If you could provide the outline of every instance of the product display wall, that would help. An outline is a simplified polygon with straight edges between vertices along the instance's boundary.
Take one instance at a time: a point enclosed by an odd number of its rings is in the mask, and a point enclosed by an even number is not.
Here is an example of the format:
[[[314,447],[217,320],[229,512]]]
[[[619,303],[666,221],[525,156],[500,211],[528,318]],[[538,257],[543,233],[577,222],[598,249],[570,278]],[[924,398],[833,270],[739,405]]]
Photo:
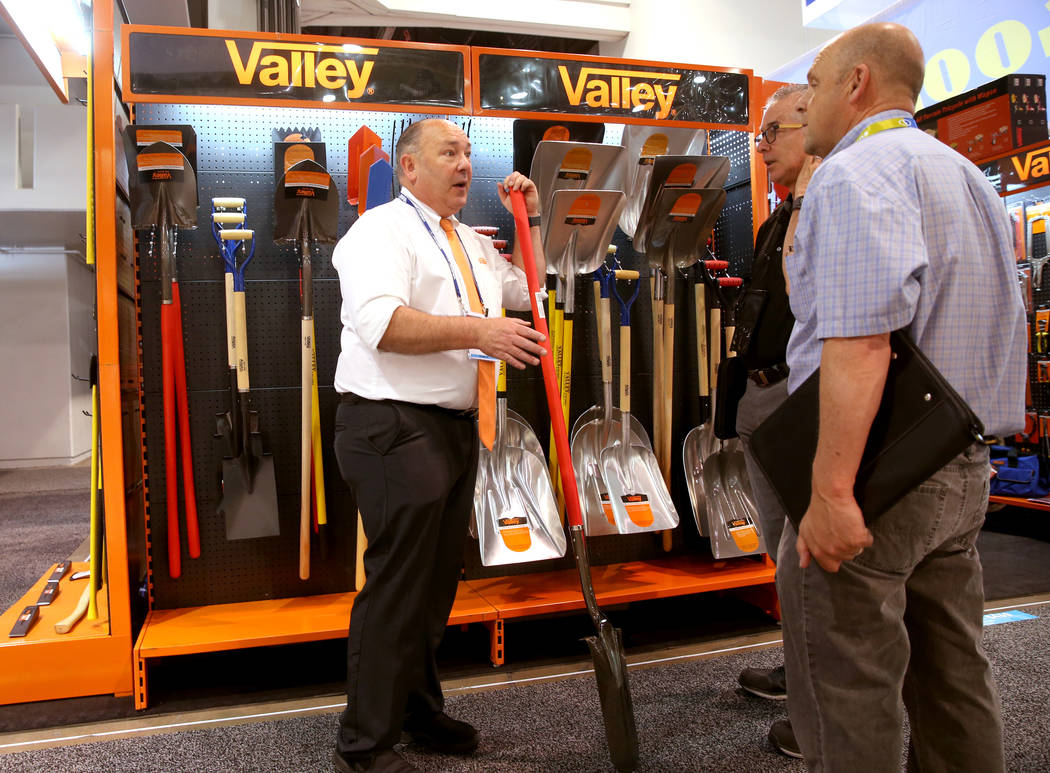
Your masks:
[[[339,348],[339,280],[331,263],[332,245],[316,245],[313,252],[314,312],[328,519],[324,548],[313,534],[311,578],[301,581],[298,571],[300,429],[299,266],[294,247],[273,243],[273,129],[316,127],[326,145],[326,165],[340,191],[339,235],[344,234],[357,218],[357,208],[346,204],[347,142],[365,124],[383,138],[386,152],[408,121],[428,116],[399,113],[265,107],[140,104],[136,110],[136,124],[191,124],[197,136],[198,229],[178,231],[176,262],[181,292],[197,499],[201,534],[201,557],[192,560],[183,553],[181,577],[169,578],[167,563],[159,329],[160,284],[157,255],[148,255],[148,231],[139,231],[143,373],[154,608],[160,609],[348,591],[354,588],[356,510],[351,493],[341,480],[331,446],[337,396],[332,385]],[[280,513],[281,536],[227,542],[223,516],[217,514],[222,447],[214,435],[215,414],[229,410],[223,291],[223,262],[211,231],[211,198],[233,195],[247,199],[245,227],[255,231],[255,254],[246,271],[247,332],[253,406],[259,412],[264,448],[274,456]],[[451,117],[470,134],[474,180],[468,204],[459,217],[470,226],[498,226],[498,238],[513,240],[512,217],[499,202],[494,185],[513,168],[512,118]],[[751,207],[747,132],[711,131],[709,152],[732,158],[727,204],[714,233],[714,250],[736,273],[747,267],[751,253]],[[691,305],[695,276],[690,268],[677,284],[681,333],[676,337],[673,446],[679,449],[687,431],[699,423]],[[633,405],[640,420],[651,429],[652,389],[652,336],[646,263],[618,229],[614,241],[623,267],[643,270],[642,291],[634,310],[635,334],[632,338]],[[601,399],[591,278],[582,276],[577,284],[571,420]],[[550,430],[538,367],[508,374],[508,407],[525,417],[546,448]],[[588,540],[595,565],[665,556],[658,534],[598,537]],[[672,493],[681,519],[672,552],[709,551],[694,528],[680,463],[673,464]],[[512,566],[481,567],[476,540],[468,540],[464,554],[467,579],[572,567],[572,557]],[[605,144],[619,144],[623,125],[606,124]]]

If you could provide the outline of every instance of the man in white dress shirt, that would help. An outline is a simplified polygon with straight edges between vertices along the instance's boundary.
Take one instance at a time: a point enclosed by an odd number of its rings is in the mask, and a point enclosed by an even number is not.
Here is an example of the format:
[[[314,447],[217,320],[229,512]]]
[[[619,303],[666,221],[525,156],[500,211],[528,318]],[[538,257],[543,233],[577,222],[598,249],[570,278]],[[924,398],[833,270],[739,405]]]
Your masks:
[[[517,368],[538,364],[544,338],[525,321],[501,317],[501,307],[525,311],[530,305],[521,254],[516,243],[511,265],[496,252],[493,243],[453,217],[466,203],[472,175],[469,138],[458,126],[439,118],[416,122],[400,136],[396,149],[397,174],[403,191],[397,199],[364,213],[335,247],[333,262],[340,277],[342,336],[334,387],[342,395],[336,416],[335,449],[342,476],[354,491],[368,543],[364,558],[366,582],[355,598],[349,627],[347,707],[342,715],[333,762],[340,772],[406,773],[417,770],[392,749],[405,732],[413,742],[440,753],[471,753],[479,743],[476,729],[445,714],[435,658],[455,596],[473,498],[479,444],[478,399],[479,375],[492,367],[485,359],[500,359]],[[524,193],[534,243],[539,243],[539,199],[535,184],[514,172],[497,185],[498,196],[509,211],[511,189]],[[537,274],[546,273],[542,251],[536,258]]]

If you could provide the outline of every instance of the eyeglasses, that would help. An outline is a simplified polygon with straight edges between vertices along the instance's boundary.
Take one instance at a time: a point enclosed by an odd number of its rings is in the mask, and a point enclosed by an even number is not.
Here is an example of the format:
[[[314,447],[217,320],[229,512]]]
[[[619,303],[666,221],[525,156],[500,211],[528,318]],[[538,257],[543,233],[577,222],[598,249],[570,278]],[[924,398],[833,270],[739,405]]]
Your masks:
[[[783,130],[803,128],[806,124],[798,123],[780,123],[774,122],[764,130],[757,133],[754,138],[754,142],[756,147],[764,140],[771,145],[775,142],[779,132]]]

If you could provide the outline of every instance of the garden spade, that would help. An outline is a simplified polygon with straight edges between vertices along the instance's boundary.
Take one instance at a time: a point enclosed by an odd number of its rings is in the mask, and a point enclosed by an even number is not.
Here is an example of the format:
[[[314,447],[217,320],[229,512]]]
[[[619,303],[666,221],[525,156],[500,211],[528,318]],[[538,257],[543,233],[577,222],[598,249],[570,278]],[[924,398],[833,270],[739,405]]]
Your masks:
[[[264,452],[258,412],[252,409],[249,372],[244,271],[254,254],[254,232],[249,229],[222,229],[219,237],[225,242],[239,242],[227,247],[236,259],[236,249],[248,254],[234,271],[233,313],[234,325],[234,342],[237,365],[237,402],[241,435],[234,455],[222,461],[222,497],[216,510],[225,516],[227,540],[234,540],[275,536],[280,533],[273,456]]]
[[[313,449],[313,429],[316,371],[316,358],[314,352],[313,290],[312,279],[312,246],[315,241],[330,243],[337,240],[339,201],[336,184],[325,168],[311,160],[302,160],[288,169],[276,189],[274,200],[275,229],[274,240],[279,243],[294,243],[298,249],[301,275],[301,448],[300,503],[300,579],[308,579],[310,570],[311,493],[315,469],[322,463],[320,449]]]

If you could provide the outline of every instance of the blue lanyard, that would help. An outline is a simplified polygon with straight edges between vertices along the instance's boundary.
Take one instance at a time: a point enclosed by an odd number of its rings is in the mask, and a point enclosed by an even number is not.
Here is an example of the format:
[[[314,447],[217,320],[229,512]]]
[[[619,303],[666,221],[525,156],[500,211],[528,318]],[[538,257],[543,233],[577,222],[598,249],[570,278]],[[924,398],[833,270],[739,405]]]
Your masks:
[[[456,272],[450,259],[427,221],[414,203],[402,192],[398,198],[410,205],[434,242],[439,251],[442,255],[449,269],[458,301],[465,314],[470,314],[469,304],[464,304],[464,300],[456,278]],[[473,270],[473,266],[467,257],[467,263],[471,273],[471,279],[474,283],[479,300],[481,300],[485,316],[489,315]],[[456,236],[459,240],[465,256],[468,254],[457,231]]]

